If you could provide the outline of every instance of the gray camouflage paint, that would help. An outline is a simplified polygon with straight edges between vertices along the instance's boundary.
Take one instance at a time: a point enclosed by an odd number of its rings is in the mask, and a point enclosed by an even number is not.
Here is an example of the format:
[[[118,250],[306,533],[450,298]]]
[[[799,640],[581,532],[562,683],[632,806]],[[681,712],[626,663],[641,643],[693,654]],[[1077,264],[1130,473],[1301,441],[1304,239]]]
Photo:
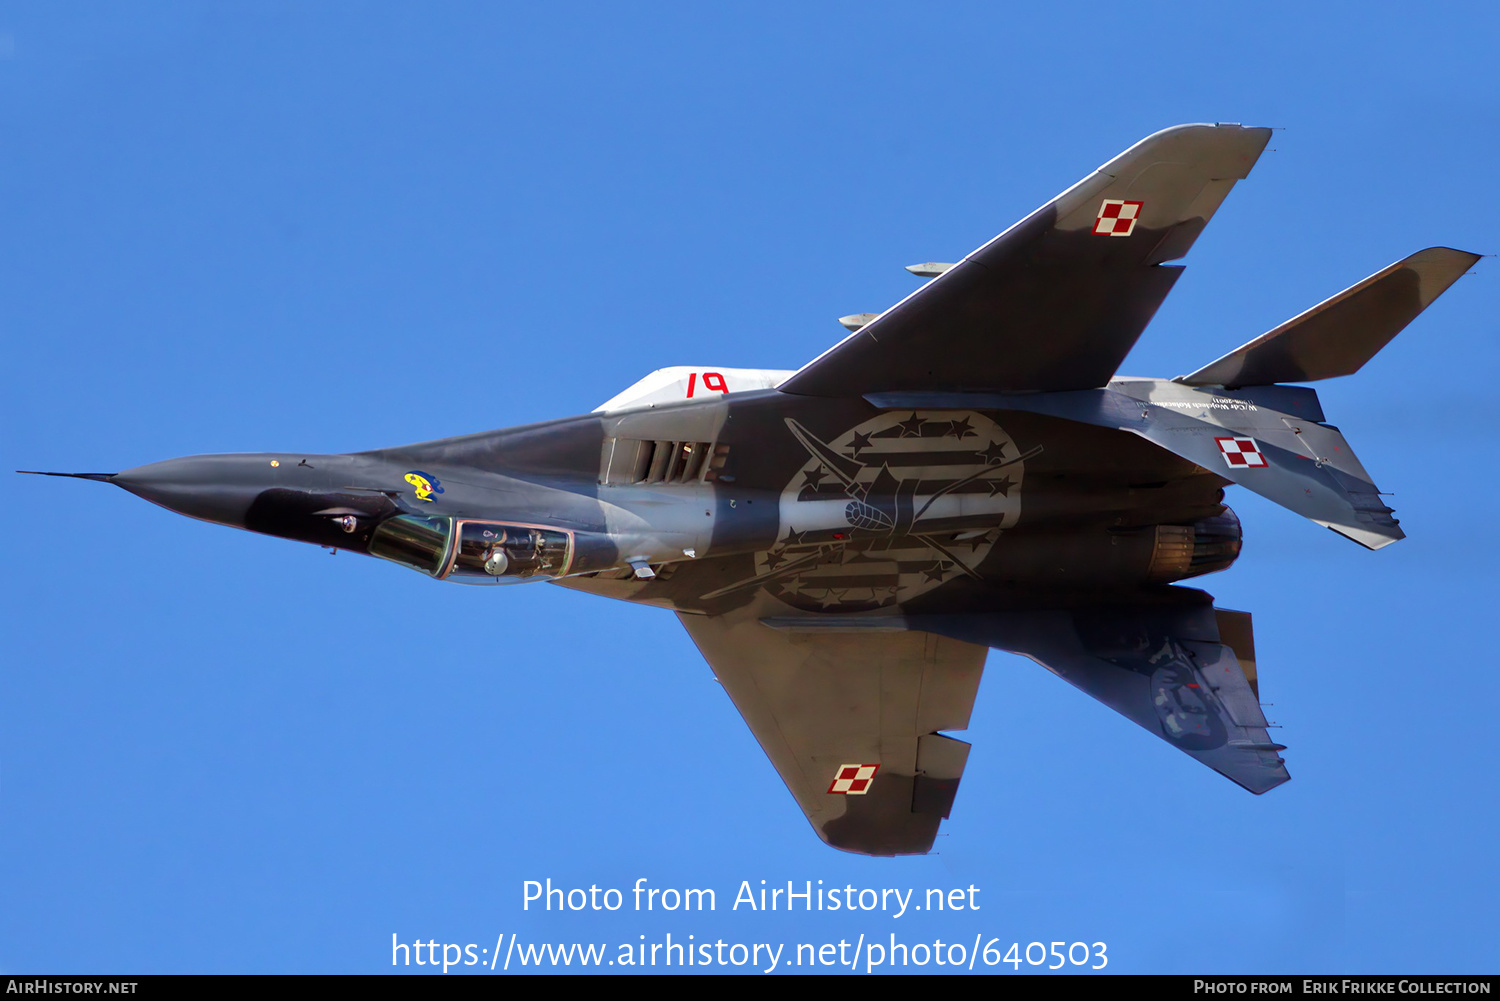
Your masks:
[[[1403,535],[1341,433],[1326,424],[1313,390],[1262,383],[1352,373],[1473,263],[1475,255],[1438,248],[1417,253],[1177,382],[1112,376],[1178,276],[1180,258],[1264,147],[1269,130],[1194,124],[1149,136],[771,389],[602,413],[352,455],[262,454],[179,458],[113,474],[84,474],[195,518],[366,554],[378,527],[399,514],[546,527],[570,533],[573,555],[559,585],[676,611],[819,835],[832,846],[873,855],[925,852],[952,808],[969,746],[942,733],[966,728],[987,648],[1019,652],[1254,793],[1289,779],[1261,711],[1249,615],[1213,608],[1211,596],[1173,582],[1228,567],[1240,552],[1239,522],[1223,503],[1223,486],[1236,482],[1374,549]],[[617,482],[610,463],[619,442],[714,445],[714,473],[680,482]],[[875,776],[857,789],[834,778],[862,770]]]

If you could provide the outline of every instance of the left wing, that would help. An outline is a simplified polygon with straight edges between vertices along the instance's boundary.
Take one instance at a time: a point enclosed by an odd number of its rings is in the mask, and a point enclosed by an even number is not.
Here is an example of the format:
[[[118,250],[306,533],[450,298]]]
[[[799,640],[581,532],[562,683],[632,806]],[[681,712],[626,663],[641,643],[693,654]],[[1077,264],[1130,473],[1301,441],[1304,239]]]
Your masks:
[[[826,616],[762,619],[769,609],[760,600],[734,611],[712,616],[679,613],[679,617],[820,837],[835,848],[871,855],[919,854],[930,850],[942,819],[948,817],[970,746],[937,732],[967,727],[987,651],[983,646],[899,627],[892,631],[868,628],[869,621],[848,620],[849,631],[842,631],[840,617]]]
[[[1236,181],[1247,176],[1270,137],[1270,130],[1232,125],[1183,125],[1156,133],[1127,150],[812,361],[780,385],[781,391],[802,395],[840,397],[899,391],[964,391],[1041,392],[1096,388],[1106,384],[1173,286],[1182,268],[1164,263],[1185,255]]]

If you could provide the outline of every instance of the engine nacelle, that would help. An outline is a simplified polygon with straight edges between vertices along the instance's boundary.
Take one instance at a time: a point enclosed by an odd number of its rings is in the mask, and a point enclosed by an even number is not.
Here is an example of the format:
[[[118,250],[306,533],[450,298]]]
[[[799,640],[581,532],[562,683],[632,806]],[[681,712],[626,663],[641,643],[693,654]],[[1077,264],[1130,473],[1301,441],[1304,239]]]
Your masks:
[[[1240,521],[1231,508],[1224,507],[1220,514],[1199,520],[1188,525],[1161,525],[1156,527],[1155,546],[1148,571],[1148,581],[1166,583],[1227,569],[1237,558],[1242,548],[1242,533]]]

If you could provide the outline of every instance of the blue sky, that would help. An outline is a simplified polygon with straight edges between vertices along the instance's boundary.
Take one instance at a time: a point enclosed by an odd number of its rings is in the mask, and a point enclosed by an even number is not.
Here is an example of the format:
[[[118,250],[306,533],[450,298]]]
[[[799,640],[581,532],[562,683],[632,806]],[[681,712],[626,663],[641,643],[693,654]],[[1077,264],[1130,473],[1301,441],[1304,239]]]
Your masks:
[[[390,565],[187,520],[100,485],[12,476],[5,588],[8,648],[0,686],[0,970],[33,972],[390,971],[391,939],[460,943],[645,942],[812,943],[1105,941],[1112,972],[1493,972],[1496,820],[1493,653],[1497,263],[1485,259],[1358,376],[1320,385],[1325,407],[1393,501],[1410,539],[1374,554],[1235,488],[1228,499],[1245,522],[1245,555],[1204,587],[1255,616],[1260,673],[1294,781],[1254,798],[1021,659],[992,653],[969,732],[970,766],[935,855],[891,861],[848,856],[821,845],[672,615],[541,586],[489,591],[436,584]],[[1430,245],[1500,251],[1493,187],[1500,121],[1493,46],[1500,20],[1488,5],[1266,4],[1242,15],[1196,5],[1056,5],[1014,11],[988,4],[525,5],[155,4],[0,8],[0,284],[7,372],[2,467],[108,471],[204,451],[368,449],[584,412],[663,364],[796,368],[842,336],[836,316],[887,307],[913,288],[904,264],[958,258],[1143,136],[1181,121],[1233,121],[1284,128],[1187,258],[1187,272],[1125,366],[1126,374],[1170,376],[1192,369],[1406,254]],[[977,912],[765,913],[730,909],[740,884],[978,890]],[[567,887],[713,888],[713,913],[525,911],[525,880]]]

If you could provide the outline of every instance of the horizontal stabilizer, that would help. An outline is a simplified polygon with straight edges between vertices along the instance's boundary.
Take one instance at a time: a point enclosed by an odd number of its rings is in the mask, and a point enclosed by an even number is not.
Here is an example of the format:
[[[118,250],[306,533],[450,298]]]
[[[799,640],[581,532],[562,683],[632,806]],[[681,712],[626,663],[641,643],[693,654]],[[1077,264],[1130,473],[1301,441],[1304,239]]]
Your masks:
[[[1258,428],[1244,435],[1224,436],[1182,414],[1172,414],[1135,432],[1159,445],[1261,495],[1372,550],[1406,538],[1395,517],[1339,430],[1312,422],[1283,419],[1281,427]]]
[[[1176,605],[1131,605],[1043,612],[916,616],[905,617],[909,627],[1021,654],[1253,793],[1261,794],[1290,779],[1279,753],[1284,747],[1270,738],[1257,693],[1249,615],[1213,609],[1206,594],[1188,589],[1174,589],[1183,602]],[[1238,658],[1236,646],[1247,651]]]
[[[1174,380],[1187,385],[1237,387],[1320,380],[1355,373],[1477,261],[1481,255],[1445,248],[1428,248],[1388,267],[1187,376]]]
[[[1161,380],[1122,379],[1103,390],[1048,394],[873,394],[866,398],[876,406],[888,408],[974,408],[1027,411],[1130,432],[1373,550],[1405,537],[1393,513],[1339,429],[1320,422],[1323,416],[1314,389],[1292,386],[1266,386],[1214,390]]]

